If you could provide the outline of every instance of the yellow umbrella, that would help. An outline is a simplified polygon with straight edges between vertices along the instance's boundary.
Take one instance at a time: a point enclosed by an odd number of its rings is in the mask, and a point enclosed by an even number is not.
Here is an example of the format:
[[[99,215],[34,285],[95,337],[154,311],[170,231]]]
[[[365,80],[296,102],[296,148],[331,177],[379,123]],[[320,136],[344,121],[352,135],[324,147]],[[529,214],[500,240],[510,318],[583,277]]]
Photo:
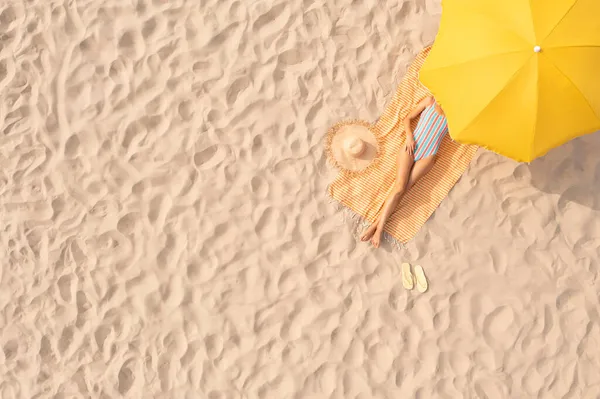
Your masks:
[[[431,51],[420,73],[420,79],[436,98],[446,113],[451,137],[461,143],[479,145],[519,161],[529,161],[578,136],[600,130],[600,0],[442,0],[443,9],[440,29]]]

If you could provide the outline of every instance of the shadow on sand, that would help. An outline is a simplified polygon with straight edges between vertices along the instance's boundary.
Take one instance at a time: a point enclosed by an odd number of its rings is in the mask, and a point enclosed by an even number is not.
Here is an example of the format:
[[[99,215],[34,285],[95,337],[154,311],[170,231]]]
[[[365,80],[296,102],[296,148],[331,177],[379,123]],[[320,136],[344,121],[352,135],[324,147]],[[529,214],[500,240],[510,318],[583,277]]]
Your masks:
[[[530,173],[532,185],[542,191],[547,193],[560,195],[559,204],[571,201],[595,210],[600,210],[600,131],[576,139],[551,151],[543,157],[535,160],[528,165],[521,165]]]

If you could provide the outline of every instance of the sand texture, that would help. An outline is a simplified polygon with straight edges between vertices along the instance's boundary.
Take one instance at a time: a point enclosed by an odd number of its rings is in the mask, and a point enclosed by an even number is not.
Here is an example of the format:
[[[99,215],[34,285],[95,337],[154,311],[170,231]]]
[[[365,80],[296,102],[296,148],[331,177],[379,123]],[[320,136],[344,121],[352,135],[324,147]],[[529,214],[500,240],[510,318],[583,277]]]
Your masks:
[[[417,237],[403,251],[373,250],[354,239],[350,226],[327,200],[326,187],[331,178],[322,148],[326,128],[345,118],[376,120],[414,55],[434,38],[441,11],[439,1],[321,0],[0,0],[0,398],[141,398],[262,399],[557,398],[594,399],[600,396],[599,252],[600,244],[600,138],[596,135],[575,141],[529,165],[520,165],[483,151]],[[423,265],[431,284],[425,295],[402,288],[399,265],[404,261]]]

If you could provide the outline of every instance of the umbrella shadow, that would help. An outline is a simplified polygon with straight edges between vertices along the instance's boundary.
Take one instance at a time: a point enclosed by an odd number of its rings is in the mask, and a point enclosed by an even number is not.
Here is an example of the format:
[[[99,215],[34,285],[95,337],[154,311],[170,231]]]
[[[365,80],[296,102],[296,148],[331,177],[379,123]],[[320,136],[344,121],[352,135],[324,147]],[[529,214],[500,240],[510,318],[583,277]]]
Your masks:
[[[551,151],[543,157],[534,160],[529,165],[523,164],[524,171],[528,171],[531,177],[531,184],[542,192],[560,195],[559,203],[574,202],[595,210],[600,210],[600,156],[600,131],[576,139]]]

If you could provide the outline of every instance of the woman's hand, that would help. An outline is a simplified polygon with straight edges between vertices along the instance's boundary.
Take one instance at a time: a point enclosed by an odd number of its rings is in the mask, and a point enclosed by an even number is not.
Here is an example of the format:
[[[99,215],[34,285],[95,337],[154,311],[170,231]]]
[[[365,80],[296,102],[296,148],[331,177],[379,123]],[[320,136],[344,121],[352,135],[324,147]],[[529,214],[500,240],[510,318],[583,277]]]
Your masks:
[[[414,138],[412,135],[407,135],[405,145],[405,149],[410,155],[414,155],[414,152],[416,145]]]

